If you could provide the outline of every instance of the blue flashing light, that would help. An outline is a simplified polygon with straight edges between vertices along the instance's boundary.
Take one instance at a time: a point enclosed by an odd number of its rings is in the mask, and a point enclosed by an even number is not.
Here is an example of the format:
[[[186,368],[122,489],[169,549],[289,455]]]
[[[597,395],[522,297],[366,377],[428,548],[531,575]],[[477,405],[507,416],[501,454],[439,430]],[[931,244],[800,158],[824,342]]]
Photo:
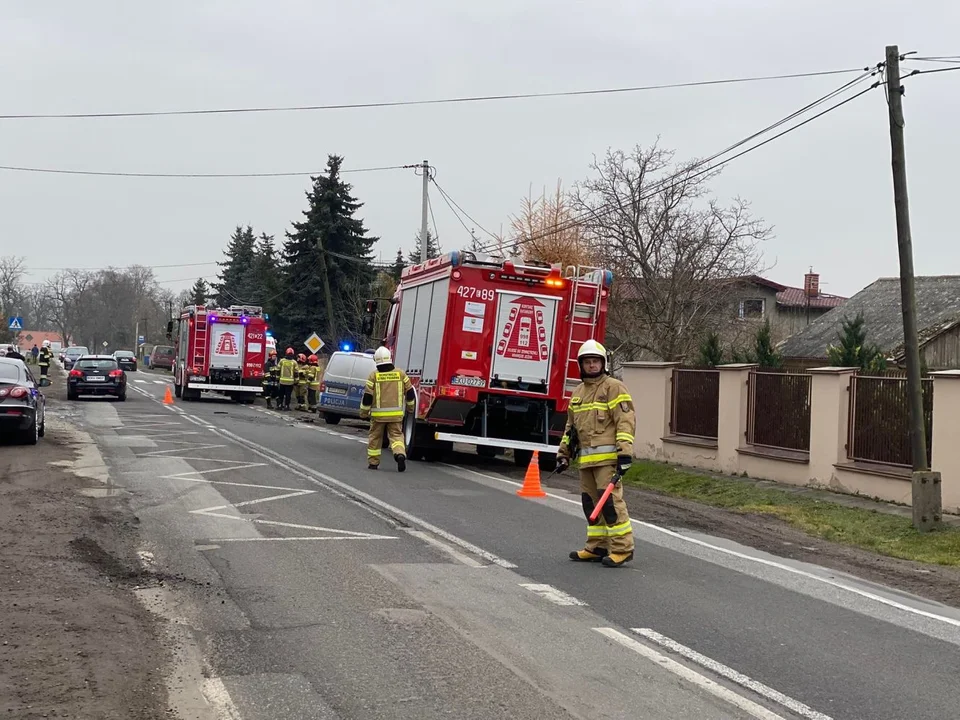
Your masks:
[[[345,342],[341,342],[340,346],[340,350],[344,352],[350,352],[352,349],[352,344],[349,342],[343,341]]]
[[[207,316],[207,321],[210,323],[216,322],[217,316],[212,314]]]
[[[449,255],[451,262],[451,266],[455,268],[461,264],[461,254],[459,250],[452,250]]]
[[[269,330],[267,330],[265,334],[266,336],[267,337],[271,337],[272,339],[273,335],[272,332]]]

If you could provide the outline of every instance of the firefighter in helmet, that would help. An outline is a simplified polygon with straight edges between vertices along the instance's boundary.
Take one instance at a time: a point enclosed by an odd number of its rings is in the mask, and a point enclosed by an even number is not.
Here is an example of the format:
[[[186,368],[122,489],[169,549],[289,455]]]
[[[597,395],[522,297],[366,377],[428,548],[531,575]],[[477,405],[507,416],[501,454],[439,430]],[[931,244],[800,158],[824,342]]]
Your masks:
[[[41,386],[45,386],[49,384],[48,374],[50,365],[53,357],[53,353],[51,349],[51,344],[49,340],[44,340],[38,356],[38,363],[41,375],[40,382]]]
[[[322,377],[322,370],[319,366],[319,360],[317,354],[312,354],[307,358],[308,368],[307,378],[308,382],[307,398],[308,412],[312,413],[316,413],[317,409],[319,390]]]
[[[292,392],[297,378],[298,367],[295,357],[294,348],[288,347],[285,352],[285,357],[278,362],[279,386],[278,409],[283,410],[290,410],[290,404]]]
[[[306,411],[306,392],[308,383],[307,374],[307,358],[305,354],[301,353],[297,357],[298,368],[297,369],[297,376],[295,388],[295,392],[297,404],[295,409],[299,411]]]
[[[369,469],[376,470],[379,466],[384,433],[385,432],[399,472],[405,471],[406,451],[402,427],[405,407],[408,412],[414,412],[416,396],[409,378],[404,371],[397,368],[393,365],[390,351],[381,345],[374,353],[375,370],[368,376],[359,412],[362,419],[370,419],[368,447],[367,453]]]
[[[558,450],[558,470],[566,470],[572,457],[571,446],[579,446],[579,475],[583,510],[588,522],[585,548],[568,555],[572,560],[584,562],[600,562],[607,567],[618,567],[633,559],[635,547],[630,518],[623,497],[621,478],[631,465],[636,421],[633,401],[625,385],[607,373],[605,348],[594,340],[588,340],[578,350],[578,360],[582,381],[571,396],[565,431]],[[599,499],[611,481],[617,483],[593,525],[589,519]]]
[[[263,396],[266,402],[268,408],[272,408],[272,401],[275,397],[279,401],[278,384],[279,386],[279,370],[276,350],[271,348],[265,368],[263,383]]]

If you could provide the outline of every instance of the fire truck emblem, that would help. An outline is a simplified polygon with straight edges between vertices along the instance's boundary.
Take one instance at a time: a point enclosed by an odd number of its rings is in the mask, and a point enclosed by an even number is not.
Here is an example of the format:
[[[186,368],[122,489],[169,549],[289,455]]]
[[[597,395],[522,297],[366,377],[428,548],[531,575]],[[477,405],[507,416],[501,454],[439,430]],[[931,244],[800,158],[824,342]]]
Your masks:
[[[230,332],[223,332],[220,337],[215,351],[217,355],[238,355],[239,353],[236,336]]]
[[[512,301],[507,323],[505,323],[501,338],[497,346],[497,355],[512,359],[535,361],[545,360],[547,356],[547,345],[542,342],[545,338],[543,310],[544,305],[533,297],[521,297]]]

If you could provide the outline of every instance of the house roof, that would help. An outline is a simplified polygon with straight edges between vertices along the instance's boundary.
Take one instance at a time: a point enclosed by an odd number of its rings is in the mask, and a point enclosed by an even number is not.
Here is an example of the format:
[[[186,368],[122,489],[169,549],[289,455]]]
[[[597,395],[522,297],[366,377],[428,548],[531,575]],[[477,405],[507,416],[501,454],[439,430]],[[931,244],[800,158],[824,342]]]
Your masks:
[[[56,342],[62,342],[61,335],[59,332],[55,332],[32,330],[22,330],[19,334],[16,342],[22,347],[30,348],[34,344],[41,346],[44,340],[49,340],[51,343]]]
[[[779,292],[776,299],[778,304],[788,307],[806,308],[808,304],[808,299],[803,288],[788,287]],[[844,304],[848,299],[845,297],[820,293],[818,296],[809,298],[809,307],[813,309],[829,309],[838,307]]]
[[[778,349],[784,357],[801,358],[826,358],[826,347],[837,342],[843,319],[855,317],[859,312],[863,314],[867,342],[878,346],[882,351],[890,353],[903,343],[903,335],[899,278],[890,277],[877,280],[846,301],[843,305],[830,310],[799,332],[786,339]],[[928,328],[946,323],[960,315],[960,276],[921,276],[915,278],[918,328]]]

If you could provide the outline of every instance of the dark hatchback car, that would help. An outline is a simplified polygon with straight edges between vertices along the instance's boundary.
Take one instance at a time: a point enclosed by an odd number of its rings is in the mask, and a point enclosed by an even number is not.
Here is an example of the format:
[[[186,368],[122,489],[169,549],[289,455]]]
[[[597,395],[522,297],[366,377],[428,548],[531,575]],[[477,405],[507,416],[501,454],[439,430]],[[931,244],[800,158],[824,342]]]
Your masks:
[[[118,350],[113,353],[113,355],[117,360],[120,368],[126,371],[137,371],[137,357],[132,351],[124,350]]]
[[[125,372],[119,365],[116,358],[111,355],[86,355],[77,359],[68,375],[67,400],[75,400],[81,395],[111,395],[122,401],[126,400],[127,381]]]
[[[0,434],[3,438],[14,437],[21,442],[28,444],[35,445],[45,432],[45,399],[36,380],[23,361],[9,358],[0,358]]]

